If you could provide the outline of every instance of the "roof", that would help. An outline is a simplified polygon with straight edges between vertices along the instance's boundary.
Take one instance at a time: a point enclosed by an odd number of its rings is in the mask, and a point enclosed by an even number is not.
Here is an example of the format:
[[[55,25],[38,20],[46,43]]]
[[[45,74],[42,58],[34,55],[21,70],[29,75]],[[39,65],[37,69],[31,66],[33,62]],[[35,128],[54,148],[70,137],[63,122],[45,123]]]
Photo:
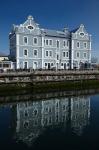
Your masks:
[[[69,33],[69,32],[58,31],[54,30],[46,29],[41,29],[41,32],[45,34],[45,36],[49,36],[58,37],[64,37],[64,38],[68,37]]]
[[[79,28],[77,28],[75,29],[69,32],[74,33],[79,29]]]
[[[2,52],[0,52],[0,57],[8,57],[8,55]]]

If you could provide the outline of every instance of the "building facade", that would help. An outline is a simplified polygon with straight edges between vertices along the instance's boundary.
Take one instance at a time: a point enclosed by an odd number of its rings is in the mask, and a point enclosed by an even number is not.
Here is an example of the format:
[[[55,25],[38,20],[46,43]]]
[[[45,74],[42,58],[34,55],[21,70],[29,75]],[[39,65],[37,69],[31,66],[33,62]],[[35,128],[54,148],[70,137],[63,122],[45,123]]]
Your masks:
[[[22,24],[18,25],[13,25],[13,27],[10,34],[9,33],[10,47],[10,56],[13,61],[16,61],[16,66],[18,70],[18,68],[22,68],[45,69],[50,69],[54,68],[59,69],[73,69],[74,67],[79,68],[84,65],[86,64],[90,64],[91,62],[91,35],[88,34],[85,29],[84,25],[81,24],[80,27],[75,30],[71,31],[70,31],[66,28],[63,29],[63,31],[60,31],[45,29],[40,28],[39,24],[37,24],[34,20],[32,16],[29,16],[26,21]]]
[[[15,69],[15,65],[17,65],[15,63],[9,60],[9,56],[1,52],[0,53],[0,72],[5,71],[7,71],[9,69]]]

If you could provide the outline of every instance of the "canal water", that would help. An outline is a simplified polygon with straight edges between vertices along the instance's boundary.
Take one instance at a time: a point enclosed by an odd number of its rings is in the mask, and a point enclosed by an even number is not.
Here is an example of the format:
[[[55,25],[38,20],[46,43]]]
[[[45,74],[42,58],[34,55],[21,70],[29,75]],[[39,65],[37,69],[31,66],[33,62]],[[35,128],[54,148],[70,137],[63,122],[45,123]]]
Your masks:
[[[83,96],[70,97],[66,97],[45,99],[39,100],[41,101],[33,100],[24,102],[16,103],[4,104],[0,104],[0,150],[7,149],[11,150],[12,149],[25,150],[34,149],[32,150],[51,149],[59,149],[64,150],[62,149],[71,150],[83,150],[87,149],[88,150],[92,149],[94,150],[99,149],[99,95],[91,95],[85,96],[87,95],[81,95]]]

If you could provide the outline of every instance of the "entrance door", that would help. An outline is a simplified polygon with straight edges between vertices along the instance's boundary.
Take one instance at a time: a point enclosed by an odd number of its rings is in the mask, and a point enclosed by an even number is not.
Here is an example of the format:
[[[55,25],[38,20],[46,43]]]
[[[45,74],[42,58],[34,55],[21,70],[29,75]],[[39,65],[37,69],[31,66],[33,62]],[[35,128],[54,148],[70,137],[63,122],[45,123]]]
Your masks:
[[[64,63],[64,69],[66,69],[66,63]]]
[[[50,63],[48,63],[48,69],[52,68],[50,67]]]
[[[26,62],[24,62],[24,69],[27,69],[28,67],[28,63]]]
[[[37,62],[33,62],[33,69],[37,69]]]

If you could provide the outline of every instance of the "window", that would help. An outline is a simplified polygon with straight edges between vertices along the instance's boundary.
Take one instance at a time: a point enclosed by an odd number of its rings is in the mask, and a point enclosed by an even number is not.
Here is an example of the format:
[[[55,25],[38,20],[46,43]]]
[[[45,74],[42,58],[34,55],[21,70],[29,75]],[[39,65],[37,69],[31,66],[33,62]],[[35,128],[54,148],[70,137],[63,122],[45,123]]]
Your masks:
[[[63,46],[66,47],[66,41],[63,41]]]
[[[53,54],[52,51],[46,51],[45,56],[50,57],[52,57]]]
[[[47,65],[47,63],[45,63],[45,68]]]
[[[69,42],[70,41],[67,40],[63,41],[63,45],[64,47],[68,47],[69,46]]]
[[[24,62],[24,69],[27,69],[28,67],[28,63],[26,62]]]
[[[28,28],[28,29],[33,30],[33,26],[29,25]]]
[[[28,55],[28,51],[26,50],[24,50],[24,56],[27,56]]]
[[[69,55],[67,51],[66,53],[66,57],[69,57]]]
[[[48,40],[46,40],[46,45],[48,45]]]
[[[85,54],[84,52],[84,58],[88,57],[87,56],[86,52]]]
[[[46,51],[46,56],[48,56],[48,51]]]
[[[67,39],[67,47],[69,47],[69,41]]]
[[[44,40],[44,46],[45,44],[45,38]]]
[[[37,56],[37,50],[34,50],[34,56]]]
[[[33,62],[33,69],[37,69],[38,65],[38,62]]]
[[[26,37],[24,37],[24,43],[27,44],[28,42],[28,38]]]
[[[63,66],[63,63],[61,63],[61,66]]]
[[[58,49],[59,47],[59,41],[57,39],[56,43]]]
[[[65,57],[65,52],[63,52],[63,57]]]
[[[37,38],[34,38],[33,41],[34,44],[37,44],[38,42]]]
[[[80,36],[84,36],[84,33],[82,32],[81,31]]]
[[[49,51],[49,56],[52,57],[52,51]]]
[[[49,45],[52,45],[52,40],[49,40]]]
[[[77,43],[77,48],[81,47],[80,46],[80,43],[78,41]]]
[[[47,39],[44,41],[44,45],[45,44],[48,46],[52,46],[52,40],[50,39],[51,40]]]
[[[10,64],[5,63],[1,65],[4,65],[1,67],[5,68],[9,68],[10,66]]]
[[[79,58],[79,54],[80,55],[78,51],[76,56]]]
[[[37,62],[34,62],[35,65],[37,65]]]
[[[53,63],[51,63],[51,66],[53,66]]]
[[[63,52],[63,57],[69,57],[69,56],[68,52]]]
[[[59,55],[57,53],[57,60],[59,60]]]
[[[87,48],[87,43],[84,43],[84,48]]]

